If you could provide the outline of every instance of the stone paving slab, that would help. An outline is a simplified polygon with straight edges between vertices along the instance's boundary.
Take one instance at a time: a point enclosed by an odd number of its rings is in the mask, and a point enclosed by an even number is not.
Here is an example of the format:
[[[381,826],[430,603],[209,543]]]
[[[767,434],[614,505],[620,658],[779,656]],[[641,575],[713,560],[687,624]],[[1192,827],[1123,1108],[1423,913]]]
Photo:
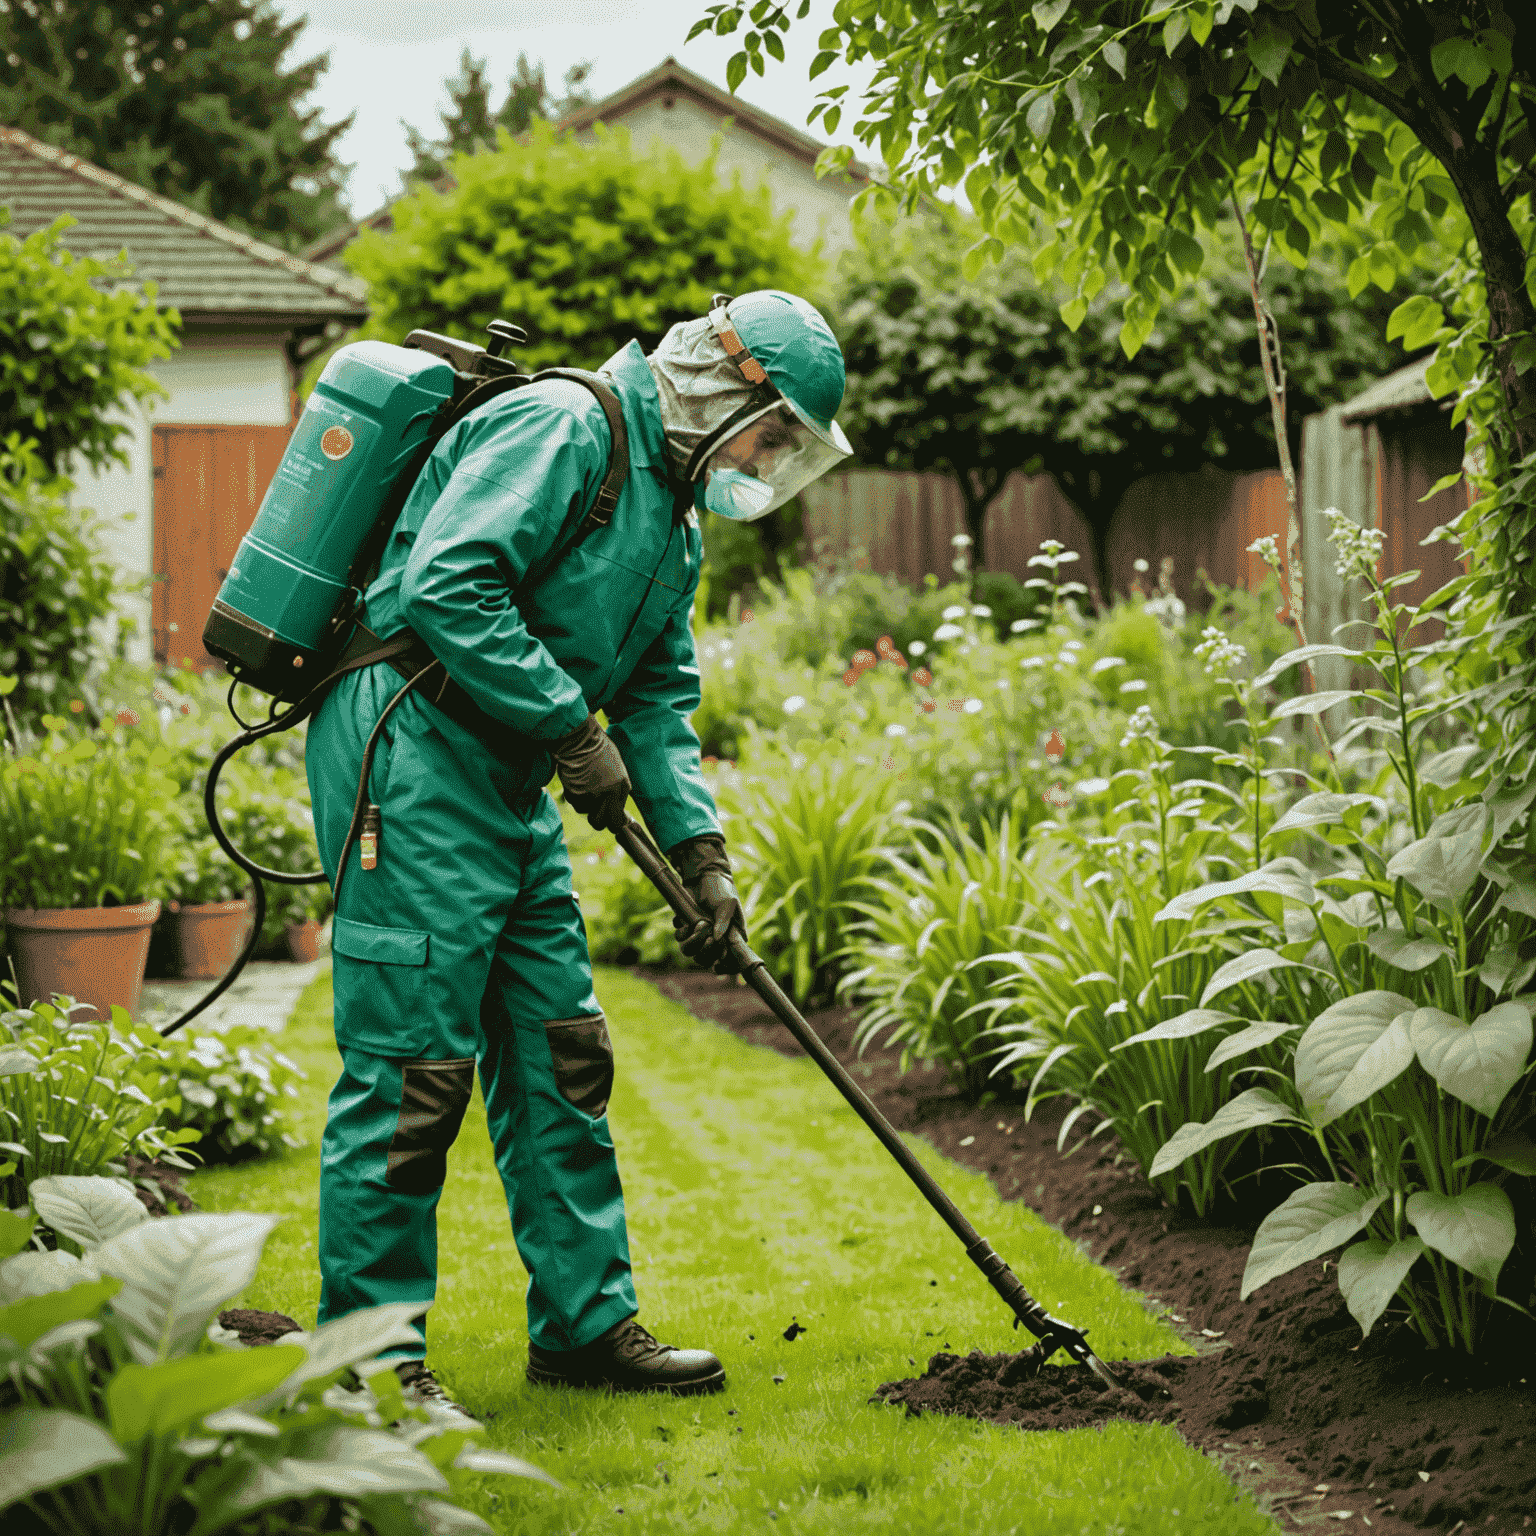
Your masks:
[[[284,1028],[305,988],[331,964],[328,952],[315,961],[301,964],[261,959],[250,962],[230,989],[184,1027],[186,1031],[221,1033],[236,1025],[249,1025],[277,1032]],[[216,985],[215,979],[149,979],[143,984],[138,1021],[159,1029],[173,1020]]]

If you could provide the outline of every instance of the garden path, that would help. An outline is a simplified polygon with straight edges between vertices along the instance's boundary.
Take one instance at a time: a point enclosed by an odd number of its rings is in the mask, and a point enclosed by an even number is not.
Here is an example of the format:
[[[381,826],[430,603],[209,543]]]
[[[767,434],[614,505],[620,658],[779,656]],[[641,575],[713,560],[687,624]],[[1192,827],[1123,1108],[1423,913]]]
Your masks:
[[[276,1032],[285,1027],[305,989],[331,967],[328,953],[313,962],[252,961],[229,989],[186,1027],[204,1033],[221,1033],[235,1026],[253,1026]],[[214,986],[213,979],[154,979],[144,981],[137,1021],[160,1030]]]

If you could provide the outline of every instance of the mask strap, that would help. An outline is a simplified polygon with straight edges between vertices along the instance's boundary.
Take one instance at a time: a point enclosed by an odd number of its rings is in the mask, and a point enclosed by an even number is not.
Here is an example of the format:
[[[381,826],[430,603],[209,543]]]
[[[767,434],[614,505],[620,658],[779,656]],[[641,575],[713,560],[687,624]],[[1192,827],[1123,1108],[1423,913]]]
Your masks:
[[[695,482],[702,471],[703,463],[726,436],[747,417],[763,411],[765,407],[780,397],[779,393],[770,383],[756,392],[753,398],[730,415],[695,447],[685,470],[685,476],[690,483]]]
[[[758,385],[766,383],[768,378],[766,371],[745,346],[727,316],[726,307],[733,297],[723,292],[712,295],[709,318],[728,356],[748,383]]]

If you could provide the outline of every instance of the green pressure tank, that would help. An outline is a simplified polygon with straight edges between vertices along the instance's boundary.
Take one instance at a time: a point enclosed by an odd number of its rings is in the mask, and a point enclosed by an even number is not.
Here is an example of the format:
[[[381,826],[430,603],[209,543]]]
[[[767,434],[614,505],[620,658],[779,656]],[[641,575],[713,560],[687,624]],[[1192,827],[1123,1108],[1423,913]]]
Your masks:
[[[374,535],[386,515],[395,516],[424,459],[433,425],[454,395],[455,371],[449,362],[426,351],[365,340],[340,349],[327,364],[308,401],[251,528],[241,542],[204,628],[204,646],[243,681],[284,700],[299,697],[318,681],[338,642],[337,621],[350,614],[365,553],[370,561],[379,550]]]

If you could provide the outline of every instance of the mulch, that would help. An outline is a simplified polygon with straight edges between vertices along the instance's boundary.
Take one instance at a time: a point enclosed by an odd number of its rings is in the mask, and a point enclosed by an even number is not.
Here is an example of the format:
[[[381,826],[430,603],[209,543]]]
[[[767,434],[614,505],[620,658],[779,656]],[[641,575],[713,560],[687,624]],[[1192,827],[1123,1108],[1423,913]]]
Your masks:
[[[1031,1430],[1089,1427],[1113,1418],[1168,1423],[1258,1499],[1286,1529],[1356,1521],[1388,1536],[1424,1531],[1516,1533],[1536,1525],[1536,1339],[1518,1314],[1480,1361],[1428,1349],[1403,1326],[1379,1323],[1365,1340],[1344,1305],[1328,1262],[1277,1279],[1242,1303],[1239,1285],[1253,1231],[1286,1189],[1265,1189],[1245,1207],[1203,1222],[1168,1206],[1143,1181],[1130,1158],[1108,1134],[1066,1157],[1055,1148],[1066,1106],[1049,1100],[1025,1123],[1019,1102],[970,1106],[938,1070],[899,1071],[896,1053],[851,1050],[855,1011],[836,1007],[807,1015],[820,1037],[856,1073],[861,1086],[899,1129],[920,1134],[948,1157],[990,1176],[1003,1199],[1020,1199],[1131,1288],[1199,1353],[1137,1363],[1109,1362],[1126,1386],[1117,1393],[1080,1367],[1047,1367],[1034,1379],[1017,1379],[1016,1355],[935,1354],[921,1378],[877,1385],[873,1399],[915,1414],[944,1411]],[[705,972],[659,972],[634,968],[667,995],[748,1041],[794,1056],[801,1051],[751,990]]]

